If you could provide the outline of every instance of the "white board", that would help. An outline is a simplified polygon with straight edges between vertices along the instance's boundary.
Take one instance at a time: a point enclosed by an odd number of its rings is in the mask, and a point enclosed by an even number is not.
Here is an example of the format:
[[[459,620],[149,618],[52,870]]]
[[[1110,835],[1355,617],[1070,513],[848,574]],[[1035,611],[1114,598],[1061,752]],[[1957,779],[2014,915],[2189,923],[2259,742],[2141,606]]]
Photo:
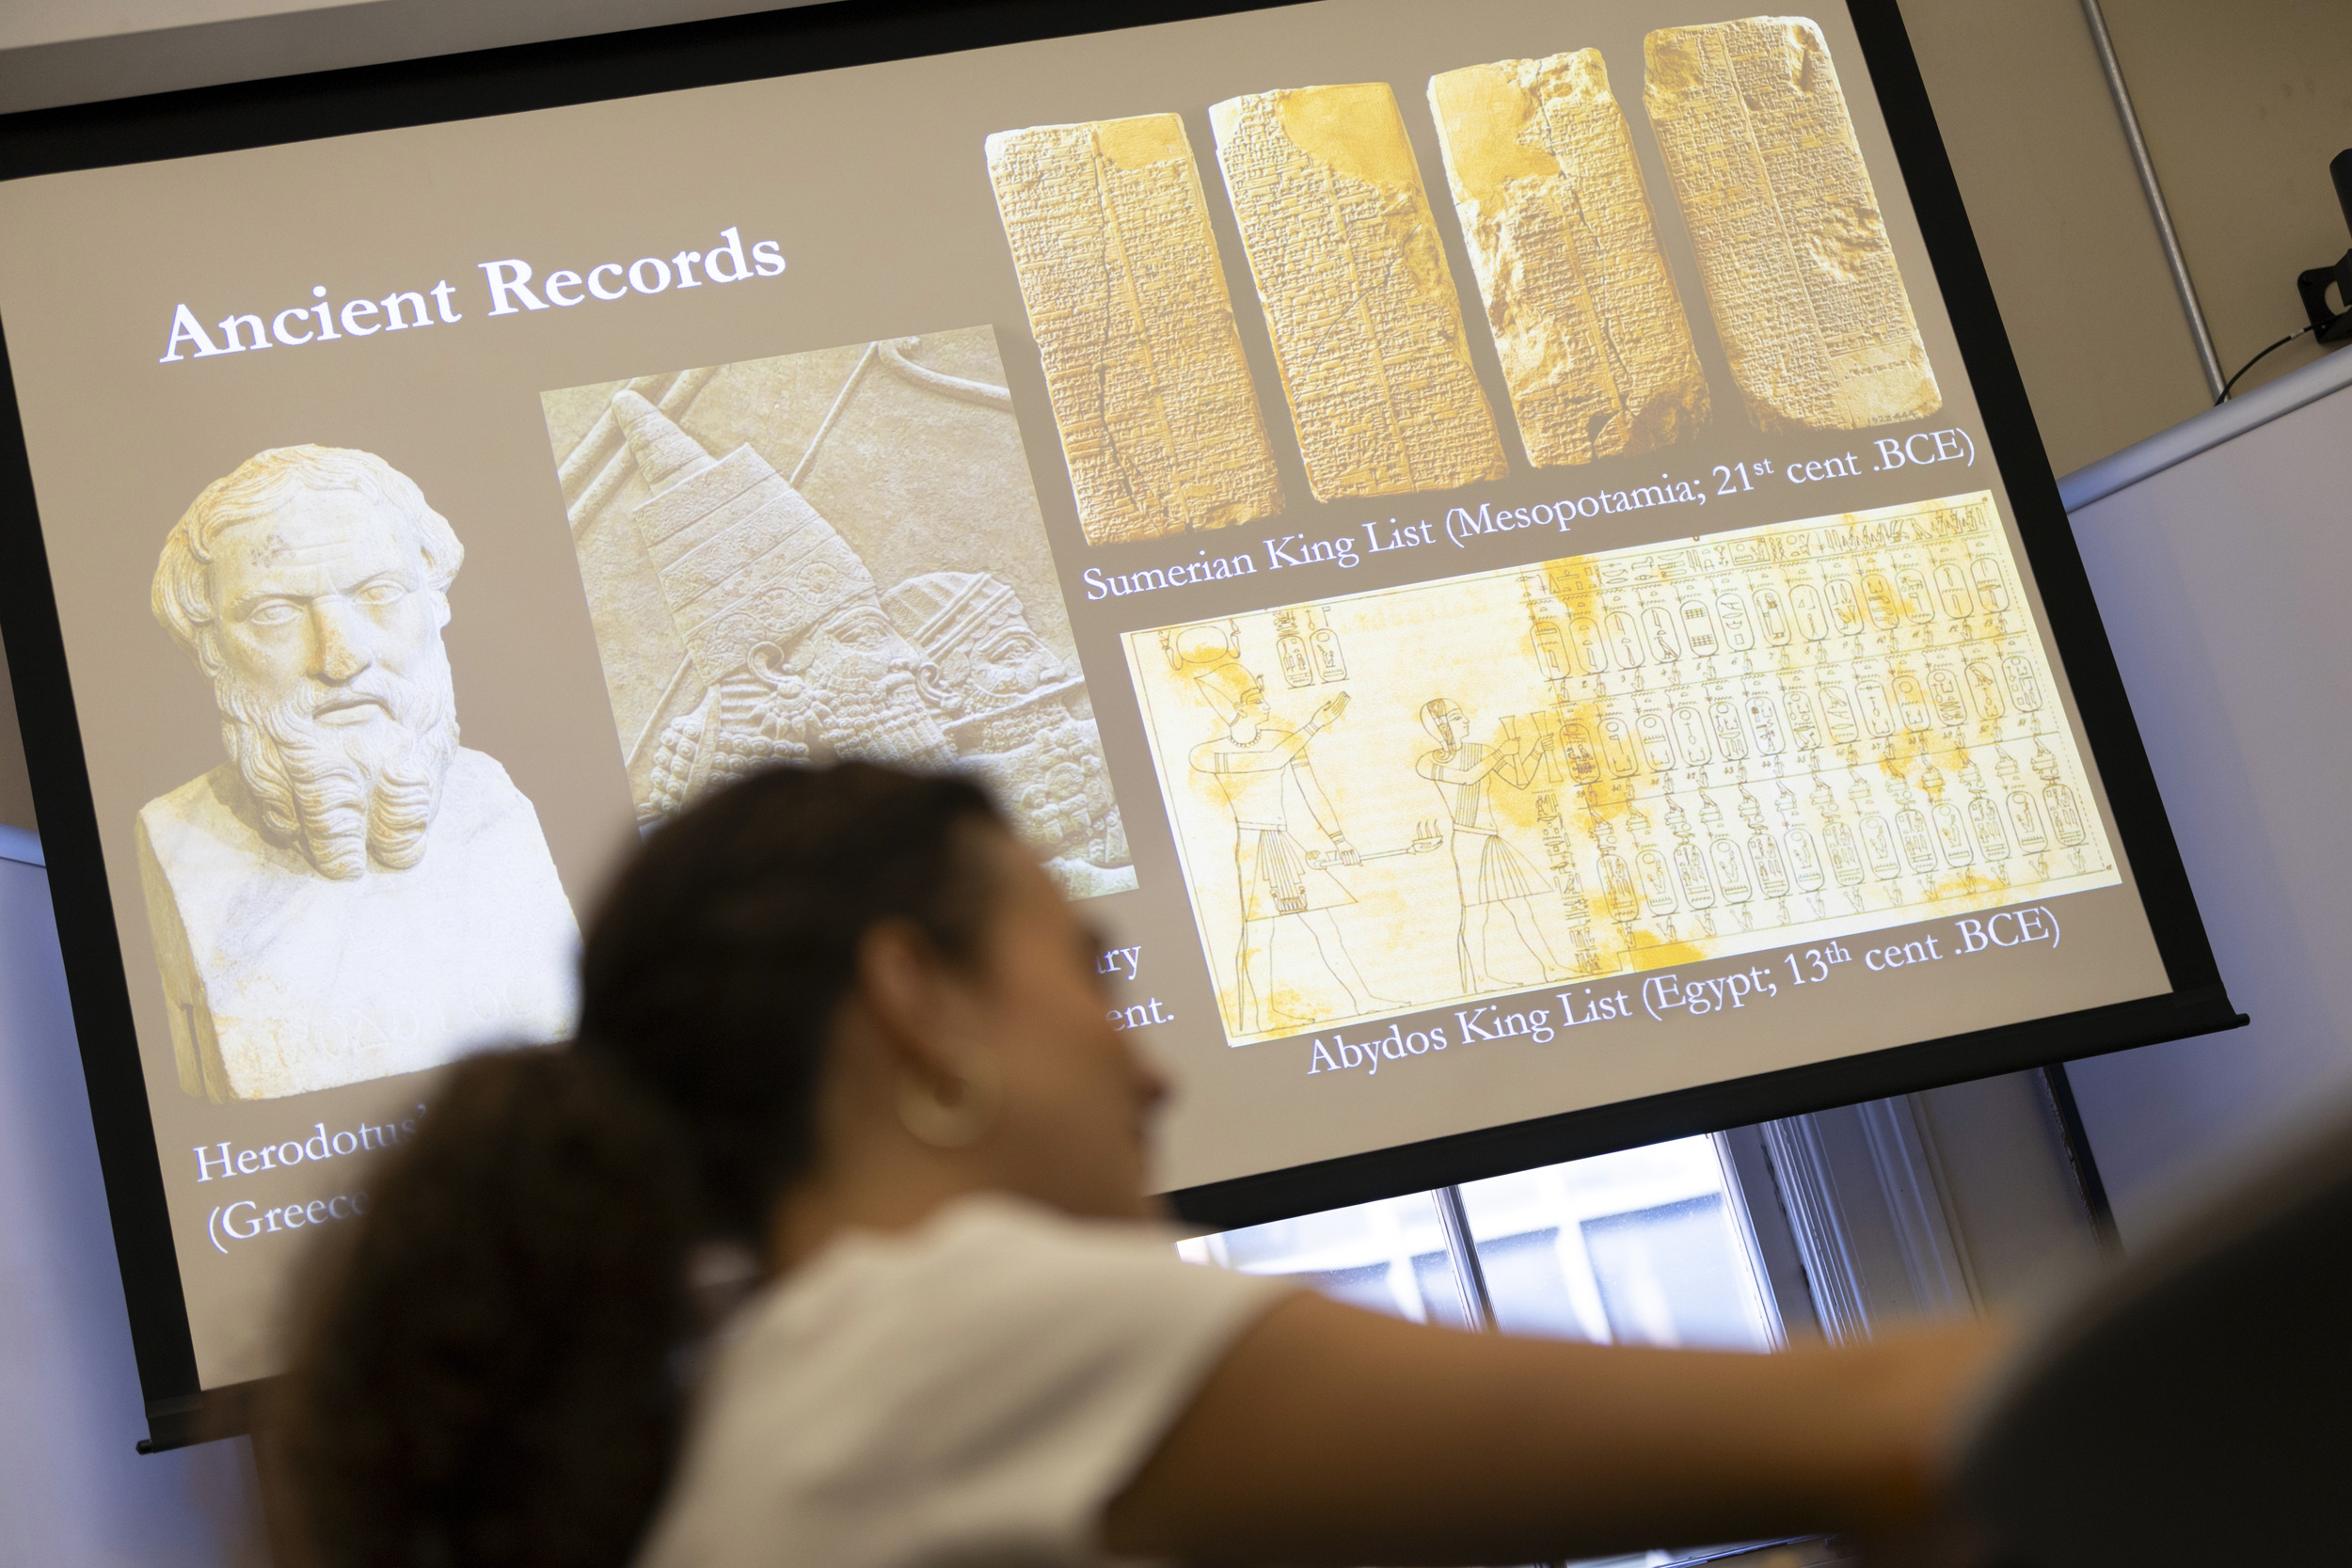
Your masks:
[[[2352,1097],[2352,838],[2340,805],[2352,783],[2352,354],[2339,353],[2067,478],[2060,485],[2223,977],[2251,1027],[2076,1064],[2070,1072],[2126,1240],[2176,1200],[2208,1189],[2236,1164]]]

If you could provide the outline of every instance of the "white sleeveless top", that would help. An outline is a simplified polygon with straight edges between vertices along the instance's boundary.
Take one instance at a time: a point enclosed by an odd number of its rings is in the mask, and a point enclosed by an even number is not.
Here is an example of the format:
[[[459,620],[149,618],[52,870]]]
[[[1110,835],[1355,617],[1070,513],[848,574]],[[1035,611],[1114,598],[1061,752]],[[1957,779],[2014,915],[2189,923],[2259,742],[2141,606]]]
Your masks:
[[[1292,1288],[1282,1282],[1184,1263],[1157,1227],[1076,1220],[1001,1194],[961,1198],[908,1233],[853,1233],[837,1240],[739,1309],[705,1374],[679,1469],[637,1560],[637,1568],[911,1568],[958,1564],[1017,1568],[1109,1563],[1098,1544],[1103,1510],[1140,1468],[1232,1342]]]

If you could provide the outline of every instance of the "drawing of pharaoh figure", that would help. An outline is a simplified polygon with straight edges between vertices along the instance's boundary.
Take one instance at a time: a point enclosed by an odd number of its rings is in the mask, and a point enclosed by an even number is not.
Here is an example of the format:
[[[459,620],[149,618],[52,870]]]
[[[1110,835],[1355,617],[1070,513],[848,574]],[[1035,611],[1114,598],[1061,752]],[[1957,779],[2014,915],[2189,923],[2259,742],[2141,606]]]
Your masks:
[[[1375,993],[1345,948],[1334,910],[1354,904],[1355,898],[1319,861],[1353,866],[1359,859],[1311,764],[1309,749],[1313,736],[1343,715],[1348,700],[1344,692],[1323,704],[1304,726],[1294,727],[1268,712],[1263,683],[1230,656],[1197,664],[1190,676],[1224,725],[1224,734],[1194,748],[1189,758],[1191,769],[1208,777],[1233,816],[1241,925],[1235,961],[1234,1033],[1248,1035],[1403,1006]],[[1339,1013],[1319,1010],[1285,984],[1276,963],[1275,940],[1284,922],[1308,935],[1323,966],[1349,999]],[[1331,847],[1328,855],[1309,856],[1289,827],[1289,801],[1294,790]]]
[[[1495,959],[1498,947],[1514,945],[1539,966],[1538,981],[1568,978],[1570,971],[1555,955],[1538,913],[1550,886],[1503,837],[1491,795],[1498,784],[1524,791],[1534,781],[1542,759],[1539,738],[1519,739],[1506,729],[1504,744],[1493,747],[1469,739],[1469,719],[1459,705],[1442,696],[1422,705],[1421,722],[1438,745],[1417,759],[1416,771],[1436,785],[1450,820],[1450,843],[1461,908],[1455,948],[1465,994],[1509,989],[1524,983],[1497,976]]]
[[[209,680],[229,761],[144,806],[136,818],[137,854],[181,1082],[186,1091],[224,1102],[290,1095],[436,1067],[482,1041],[543,1041],[563,1037],[574,1017],[577,928],[532,807],[494,758],[460,746],[452,674],[442,638],[464,548],[409,478],[367,451],[300,446],[262,451],[204,489],[167,537],[151,587],[156,618]]]
[[[710,789],[773,762],[861,759],[928,770],[968,765],[993,787],[1013,821],[1073,897],[1131,889],[1136,885],[1083,683],[1036,636],[1012,591],[987,574],[937,573],[914,577],[883,593],[857,550],[749,444],[717,459],[641,394],[623,388],[610,404],[652,496],[630,514],[705,695],[663,728],[640,814],[647,824],[667,816]]]

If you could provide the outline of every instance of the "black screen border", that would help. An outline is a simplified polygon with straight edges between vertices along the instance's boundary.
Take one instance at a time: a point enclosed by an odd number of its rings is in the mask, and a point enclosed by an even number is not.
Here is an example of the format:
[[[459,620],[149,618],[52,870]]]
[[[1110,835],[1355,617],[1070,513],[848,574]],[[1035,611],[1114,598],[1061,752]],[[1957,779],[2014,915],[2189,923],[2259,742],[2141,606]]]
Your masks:
[[[1175,1212],[1200,1229],[1252,1224],[1681,1136],[2243,1025],[2224,990],[1895,0],[1838,0],[1850,13],[2046,611],[2171,990],[2165,994],[1182,1190],[1168,1196]],[[112,166],[582,103],[1268,8],[1279,0],[1145,0],[1109,11],[1075,0],[840,0],[773,12],[0,116],[0,180]],[[200,1386],[122,958],[2,323],[0,326],[0,610],[151,1434],[142,1451],[250,1431],[265,1384]]]

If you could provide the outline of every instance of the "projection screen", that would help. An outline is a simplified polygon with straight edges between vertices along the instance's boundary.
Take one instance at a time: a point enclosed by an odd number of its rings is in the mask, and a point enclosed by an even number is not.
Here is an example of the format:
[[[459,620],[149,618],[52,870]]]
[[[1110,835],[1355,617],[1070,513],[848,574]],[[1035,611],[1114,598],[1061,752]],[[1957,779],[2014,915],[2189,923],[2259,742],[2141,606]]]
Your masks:
[[[1105,1010],[1174,1080],[1155,1181],[1199,1224],[1232,1225],[2232,1023],[1893,5],[1764,17],[1706,0],[1338,0],[1104,29],[1079,7],[874,13],[840,7],[18,122],[0,185],[0,304],[16,418],[6,426],[6,624],[157,1440],[183,1437],[206,1398],[280,1369],[283,1289],[315,1236],[365,1213],[368,1164],[432,1115],[434,1069],[466,1052],[565,1036],[580,925],[638,835],[756,768],[851,757],[975,772],[1105,942]]]

